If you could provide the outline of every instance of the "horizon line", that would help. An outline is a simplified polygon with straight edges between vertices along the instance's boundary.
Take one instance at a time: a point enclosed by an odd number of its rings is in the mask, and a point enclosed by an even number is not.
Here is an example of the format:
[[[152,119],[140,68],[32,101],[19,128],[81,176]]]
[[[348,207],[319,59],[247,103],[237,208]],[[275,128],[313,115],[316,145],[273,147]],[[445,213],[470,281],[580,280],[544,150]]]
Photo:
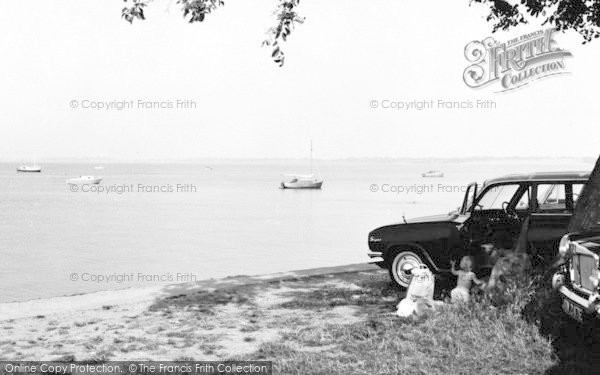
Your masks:
[[[62,163],[66,162],[79,163],[163,163],[186,162],[227,161],[299,161],[310,160],[310,157],[237,157],[219,158],[209,157],[187,158],[163,158],[159,159],[151,158],[144,159],[122,158],[92,157],[77,158],[55,157],[45,159],[45,163]],[[513,155],[515,156],[467,156],[445,157],[434,156],[412,157],[346,157],[318,158],[312,159],[318,161],[425,161],[453,161],[476,160],[508,160],[513,159],[526,160],[545,160],[568,159],[588,160],[595,161],[599,156],[523,156]],[[7,164],[7,163],[30,164],[33,162],[20,159],[0,159],[0,163]],[[35,164],[41,164],[38,159]]]

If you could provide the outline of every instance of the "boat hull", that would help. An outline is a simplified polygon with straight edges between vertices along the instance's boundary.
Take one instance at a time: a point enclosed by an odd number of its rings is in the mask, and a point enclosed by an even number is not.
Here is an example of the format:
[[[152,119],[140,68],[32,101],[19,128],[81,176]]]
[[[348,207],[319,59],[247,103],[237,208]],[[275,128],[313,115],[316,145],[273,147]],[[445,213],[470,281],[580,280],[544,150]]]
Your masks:
[[[316,182],[298,182],[294,183],[288,182],[282,182],[281,184],[281,188],[284,189],[321,189],[323,182],[324,181],[318,181]]]
[[[85,179],[75,178],[74,178],[66,180],[67,184],[74,185],[93,184],[99,184],[102,180],[102,178]]]
[[[17,172],[24,173],[39,173],[41,172],[41,168],[29,167],[19,167],[18,169],[17,167]]]

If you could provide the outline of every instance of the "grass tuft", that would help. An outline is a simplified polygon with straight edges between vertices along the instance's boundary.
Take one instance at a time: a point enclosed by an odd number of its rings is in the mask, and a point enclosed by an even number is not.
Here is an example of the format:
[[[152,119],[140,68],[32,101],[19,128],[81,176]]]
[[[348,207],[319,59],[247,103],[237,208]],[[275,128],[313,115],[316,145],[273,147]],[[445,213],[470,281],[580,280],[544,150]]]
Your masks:
[[[323,312],[336,306],[358,306],[368,317],[364,320],[350,324],[328,323],[288,330],[282,334],[279,341],[265,343],[247,358],[274,360],[274,373],[281,374],[414,374],[476,374],[501,374],[520,373],[535,374],[557,365],[550,338],[541,334],[536,324],[526,319],[522,313],[525,308],[533,303],[538,283],[537,279],[509,280],[505,293],[479,294],[468,304],[444,304],[422,316],[399,318],[393,312],[400,297],[399,292],[391,288],[382,286],[380,281],[359,280],[355,283],[361,288],[321,288],[317,290],[290,292],[288,296],[294,298],[279,307],[294,309],[315,309]]]
[[[170,314],[172,309],[182,309],[189,308],[201,314],[210,315],[215,315],[214,307],[231,303],[240,305],[245,304],[251,304],[253,296],[253,288],[249,286],[216,291],[199,291],[195,293],[178,295],[165,298],[154,303],[149,309],[150,312],[162,311],[166,314]]]

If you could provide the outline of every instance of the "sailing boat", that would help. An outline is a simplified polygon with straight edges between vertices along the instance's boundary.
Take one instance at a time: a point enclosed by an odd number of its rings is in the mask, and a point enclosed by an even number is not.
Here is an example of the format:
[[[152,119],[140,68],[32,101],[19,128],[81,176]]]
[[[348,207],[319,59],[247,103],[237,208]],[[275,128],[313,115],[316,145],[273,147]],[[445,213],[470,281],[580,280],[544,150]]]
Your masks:
[[[17,172],[39,173],[41,172],[41,167],[37,165],[34,158],[34,160],[33,165],[26,165],[24,164],[18,167],[17,168]]]
[[[311,139],[310,156],[311,166],[309,175],[291,174],[285,174],[284,176],[292,179],[286,182],[281,182],[280,189],[321,189],[323,182],[322,178],[317,178],[313,173],[313,150],[312,141]]]

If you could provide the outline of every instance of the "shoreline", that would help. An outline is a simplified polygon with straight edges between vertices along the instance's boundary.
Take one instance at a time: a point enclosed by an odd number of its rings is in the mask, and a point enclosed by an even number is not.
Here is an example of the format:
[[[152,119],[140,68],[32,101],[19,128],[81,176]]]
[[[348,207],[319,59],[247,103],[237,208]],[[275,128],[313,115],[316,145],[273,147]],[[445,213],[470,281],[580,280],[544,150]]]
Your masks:
[[[112,301],[121,301],[122,305],[77,310],[72,297],[59,299],[72,306],[60,312],[46,310],[44,315],[0,321],[0,352],[4,361],[46,361],[96,363],[115,361],[222,361],[264,360],[273,362],[273,374],[298,375],[415,373],[472,373],[498,373],[498,367],[505,373],[538,373],[557,364],[550,340],[540,334],[537,326],[524,320],[521,314],[505,308],[498,311],[490,306],[477,304],[460,306],[444,303],[424,315],[401,318],[395,314],[398,303],[406,294],[392,286],[387,271],[371,264],[360,263],[343,266],[311,269],[252,277],[243,276],[172,286],[154,295],[143,290],[129,290],[130,294],[113,293]]]
[[[250,276],[246,275],[230,276],[219,278],[213,278],[191,282],[148,287],[131,287],[121,289],[35,299],[23,301],[0,303],[0,322],[10,320],[96,309],[108,308],[127,305],[150,303],[161,299],[203,291],[212,291],[235,286],[248,286],[265,282],[282,281],[288,279],[299,279],[313,276],[332,275],[339,273],[367,271],[379,269],[376,265],[365,263],[355,263],[346,265],[314,268]]]
[[[376,285],[377,290],[389,283],[387,272],[372,264],[360,263],[340,266],[317,268],[255,276],[238,276],[172,285],[165,287],[105,292],[4,305],[0,322],[0,351],[4,360],[83,361],[103,362],[111,360],[156,360],[174,361],[195,358],[207,361],[225,360],[229,358],[258,358],[262,346],[275,344],[305,327],[322,327],[326,324],[336,324],[341,327],[365,320],[369,312],[360,308],[362,298],[380,302],[380,298],[374,298],[360,285]],[[321,293],[333,293],[331,297],[320,296]],[[395,301],[398,297],[390,297],[383,300]]]

